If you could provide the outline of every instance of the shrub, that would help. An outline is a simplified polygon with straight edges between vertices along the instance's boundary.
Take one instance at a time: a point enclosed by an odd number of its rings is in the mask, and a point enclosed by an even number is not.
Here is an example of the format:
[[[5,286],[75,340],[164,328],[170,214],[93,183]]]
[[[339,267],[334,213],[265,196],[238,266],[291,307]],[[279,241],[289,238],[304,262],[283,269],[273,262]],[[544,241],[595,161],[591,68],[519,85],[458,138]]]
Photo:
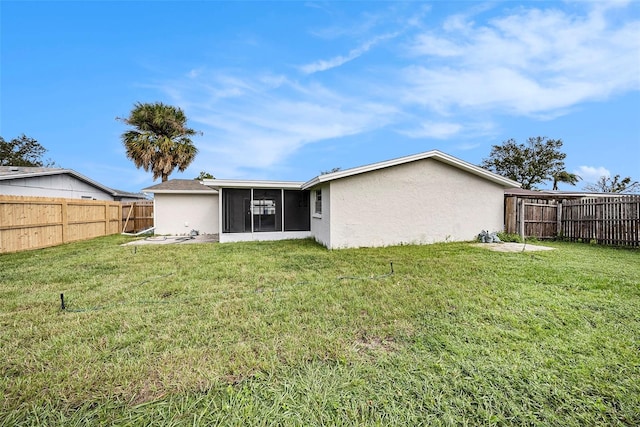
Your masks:
[[[523,243],[523,241],[522,237],[518,234],[508,233],[504,232],[500,232],[496,234],[498,235],[498,236],[502,242],[510,242]]]

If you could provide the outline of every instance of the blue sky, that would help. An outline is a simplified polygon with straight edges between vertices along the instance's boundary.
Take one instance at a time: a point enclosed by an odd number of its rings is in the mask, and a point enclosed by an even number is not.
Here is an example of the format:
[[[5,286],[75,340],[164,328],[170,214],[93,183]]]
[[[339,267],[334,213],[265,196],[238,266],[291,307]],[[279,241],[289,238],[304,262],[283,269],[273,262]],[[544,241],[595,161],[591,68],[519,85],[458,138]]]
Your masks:
[[[307,180],[333,167],[347,168],[435,149],[478,165],[493,146],[514,137],[519,143],[534,135],[563,140],[567,169],[584,177],[575,190],[605,174],[618,174],[640,180],[640,2],[611,1],[575,2],[386,2],[382,1],[326,2],[68,1],[5,1],[0,1],[0,44],[0,135],[9,140],[23,133],[38,140],[48,151],[46,156],[107,186],[135,192],[154,183],[150,175],[126,158],[120,137],[127,127],[115,117],[126,117],[136,102],[163,102],[183,108],[191,126],[204,134],[192,138],[200,153],[185,173],[174,172],[170,178],[195,178],[202,170],[227,179]]]

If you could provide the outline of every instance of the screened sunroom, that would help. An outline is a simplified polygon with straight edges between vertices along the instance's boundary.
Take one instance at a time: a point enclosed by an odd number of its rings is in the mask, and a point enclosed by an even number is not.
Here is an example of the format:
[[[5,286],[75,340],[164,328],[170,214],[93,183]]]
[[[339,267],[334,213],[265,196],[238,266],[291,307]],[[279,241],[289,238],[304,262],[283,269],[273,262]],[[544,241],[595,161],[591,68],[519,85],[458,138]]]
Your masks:
[[[311,217],[310,202],[310,194],[308,190],[300,190],[301,183],[293,182],[251,181],[228,181],[214,180],[219,193],[220,242],[225,242],[255,240],[271,240],[305,238],[311,236],[310,221]]]

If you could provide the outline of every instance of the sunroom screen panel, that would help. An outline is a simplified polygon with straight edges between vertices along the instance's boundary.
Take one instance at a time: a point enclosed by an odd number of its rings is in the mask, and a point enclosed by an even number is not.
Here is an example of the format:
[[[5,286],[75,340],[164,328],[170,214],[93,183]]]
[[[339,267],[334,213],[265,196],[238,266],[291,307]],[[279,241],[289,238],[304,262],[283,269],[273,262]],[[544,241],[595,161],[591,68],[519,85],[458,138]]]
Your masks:
[[[251,232],[251,189],[223,189],[223,210],[222,214],[223,218],[223,232],[228,233],[238,233]]]
[[[282,231],[282,190],[278,189],[254,189],[253,194],[252,207],[254,232],[265,232]]]
[[[310,231],[310,191],[286,190],[284,192],[284,215],[285,231]]]

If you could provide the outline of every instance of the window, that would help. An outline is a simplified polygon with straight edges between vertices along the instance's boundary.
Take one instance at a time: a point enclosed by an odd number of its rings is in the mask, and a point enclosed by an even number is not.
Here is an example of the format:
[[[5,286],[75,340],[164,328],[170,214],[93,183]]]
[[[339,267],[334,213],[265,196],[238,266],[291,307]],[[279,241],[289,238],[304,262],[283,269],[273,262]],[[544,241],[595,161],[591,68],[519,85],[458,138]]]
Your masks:
[[[322,214],[322,193],[320,189],[319,189],[315,191],[315,204],[314,213],[320,215]]]
[[[276,215],[276,206],[274,200],[252,200],[252,213],[255,215]]]

